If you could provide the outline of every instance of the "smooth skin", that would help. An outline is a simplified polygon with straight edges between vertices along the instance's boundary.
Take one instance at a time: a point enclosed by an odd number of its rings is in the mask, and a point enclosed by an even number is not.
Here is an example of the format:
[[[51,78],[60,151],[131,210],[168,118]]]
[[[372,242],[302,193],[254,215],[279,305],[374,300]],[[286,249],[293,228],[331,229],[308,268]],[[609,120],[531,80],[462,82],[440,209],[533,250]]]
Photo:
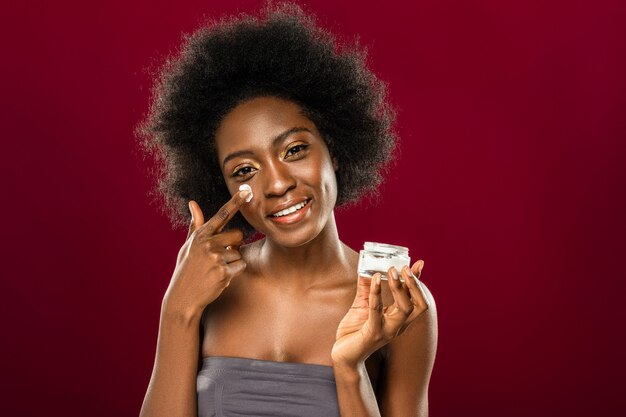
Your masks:
[[[234,277],[241,274],[246,265],[238,251],[225,247],[241,245],[243,233],[237,230],[220,232],[249,196],[249,191],[241,191],[235,195],[211,218],[205,222],[202,212],[194,200],[189,203],[192,218],[187,237],[178,254],[176,266],[171,280],[162,302],[156,357],[152,375],[140,413],[141,417],[151,416],[188,417],[197,416],[196,379],[197,373],[200,317],[204,308],[218,298]]]
[[[388,270],[389,277],[401,275],[403,280],[377,281],[379,277],[355,279],[358,254],[339,240],[334,214],[337,192],[336,171],[341,168],[332,156],[315,126],[294,103],[274,97],[259,97],[240,104],[224,117],[215,137],[225,183],[234,197],[206,223],[197,202],[189,201],[193,217],[187,240],[181,249],[172,280],[164,298],[155,366],[142,411],[143,416],[196,416],[195,379],[200,358],[207,356],[225,356],[320,364],[334,367],[341,416],[428,416],[427,391],[437,345],[436,305],[427,287],[415,278],[420,276],[424,263],[419,261],[401,271]],[[278,204],[305,198],[311,200],[303,220],[291,225],[276,224],[268,216]],[[265,238],[241,247],[242,233],[236,230],[221,231],[238,210]],[[244,203],[246,194],[237,190],[242,183],[250,185],[255,196],[250,203]],[[206,320],[202,340],[196,334],[204,311]]]

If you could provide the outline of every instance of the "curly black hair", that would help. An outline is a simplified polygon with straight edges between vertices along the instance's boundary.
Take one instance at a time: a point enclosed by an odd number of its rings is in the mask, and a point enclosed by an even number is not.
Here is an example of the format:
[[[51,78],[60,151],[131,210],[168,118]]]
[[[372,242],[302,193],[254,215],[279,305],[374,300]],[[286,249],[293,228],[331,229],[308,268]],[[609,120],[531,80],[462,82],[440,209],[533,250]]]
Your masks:
[[[141,151],[148,155],[155,155],[157,162],[152,173],[156,178],[156,185],[150,193],[166,203],[160,206],[174,227],[188,226],[191,219],[187,201],[194,199],[208,219],[231,197],[219,166],[214,140],[215,133],[223,117],[237,105],[248,99],[261,96],[274,96],[295,102],[315,125],[326,142],[330,153],[340,164],[336,173],[338,192],[336,206],[346,207],[355,203],[364,195],[378,199],[378,189],[397,149],[394,128],[395,112],[387,99],[386,84],[366,68],[366,50],[357,42],[340,46],[330,33],[316,25],[314,16],[296,4],[284,2],[278,4],[266,3],[258,17],[244,14],[206,23],[190,35],[184,34],[180,54],[170,56],[156,73],[149,113],[135,128]],[[240,228],[247,242],[256,232],[238,212],[225,229]]]

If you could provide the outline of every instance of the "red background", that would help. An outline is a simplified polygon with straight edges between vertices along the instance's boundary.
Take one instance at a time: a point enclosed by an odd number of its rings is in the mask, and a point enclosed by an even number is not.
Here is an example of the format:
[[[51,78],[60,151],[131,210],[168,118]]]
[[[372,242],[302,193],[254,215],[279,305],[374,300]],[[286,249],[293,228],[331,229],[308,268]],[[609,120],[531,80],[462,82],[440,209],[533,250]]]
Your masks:
[[[328,29],[349,36],[359,34],[369,53],[372,69],[389,84],[390,97],[399,110],[398,127],[402,141],[401,161],[382,189],[385,203],[337,214],[341,238],[357,251],[366,239],[409,246],[412,258],[426,260],[422,278],[436,297],[439,313],[439,346],[430,388],[430,416],[586,416],[617,415],[624,411],[624,279],[626,107],[626,18],[623,2],[530,0],[521,2],[441,0],[407,2],[313,1],[306,2]],[[153,366],[160,304],[186,231],[170,229],[168,220],[148,203],[147,165],[136,151],[131,130],[147,109],[150,81],[144,70],[178,47],[182,33],[194,31],[205,16],[257,10],[261,1],[195,1],[5,2],[2,15],[2,161],[4,237],[2,243],[1,313],[3,330],[0,351],[3,387],[2,416],[137,416]]]

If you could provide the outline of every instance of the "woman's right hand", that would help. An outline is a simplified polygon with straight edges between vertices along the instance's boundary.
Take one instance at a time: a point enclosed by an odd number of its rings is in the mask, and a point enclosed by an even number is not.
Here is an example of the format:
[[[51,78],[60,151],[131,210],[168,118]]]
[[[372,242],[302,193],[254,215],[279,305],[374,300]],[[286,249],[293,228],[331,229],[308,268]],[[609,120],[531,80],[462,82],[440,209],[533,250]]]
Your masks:
[[[205,224],[203,214],[198,204],[190,199],[189,206],[192,216],[191,222],[186,240],[179,252],[175,269],[170,283],[163,300],[163,308],[187,318],[199,317],[206,306],[218,298],[225,288],[229,285],[231,280],[245,270],[246,264],[238,249],[243,239],[242,230],[236,229],[220,232],[223,228],[245,202],[250,191],[244,190],[238,192],[211,218]]]

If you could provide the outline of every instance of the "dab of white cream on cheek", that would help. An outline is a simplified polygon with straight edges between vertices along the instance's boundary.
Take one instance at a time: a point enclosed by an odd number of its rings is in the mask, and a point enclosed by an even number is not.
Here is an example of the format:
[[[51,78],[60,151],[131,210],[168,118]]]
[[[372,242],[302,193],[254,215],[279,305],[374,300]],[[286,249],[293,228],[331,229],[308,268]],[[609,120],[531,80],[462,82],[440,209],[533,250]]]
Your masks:
[[[246,199],[246,203],[248,203],[252,200],[253,196],[252,190],[249,184],[241,184],[239,187],[239,191],[241,191],[246,190],[250,192],[250,194]]]

